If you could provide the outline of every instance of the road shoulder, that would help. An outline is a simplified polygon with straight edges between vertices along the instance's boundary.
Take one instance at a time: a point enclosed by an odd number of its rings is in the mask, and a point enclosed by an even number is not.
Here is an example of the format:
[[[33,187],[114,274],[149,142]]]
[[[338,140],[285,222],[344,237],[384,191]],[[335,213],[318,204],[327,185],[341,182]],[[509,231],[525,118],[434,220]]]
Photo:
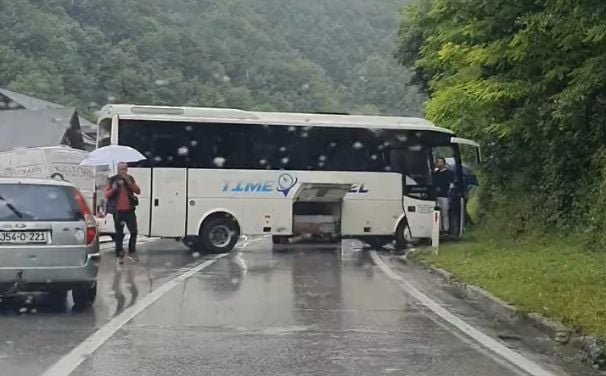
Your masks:
[[[550,335],[518,313],[515,308],[496,298],[486,291],[455,280],[449,272],[420,263],[417,257],[409,257],[405,264],[401,257],[381,253],[380,258],[396,273],[439,304],[471,325],[535,362],[546,365],[551,368],[561,369],[568,374],[581,375],[596,375],[601,373],[586,363],[586,355],[582,353],[570,342],[564,345],[553,340]]]

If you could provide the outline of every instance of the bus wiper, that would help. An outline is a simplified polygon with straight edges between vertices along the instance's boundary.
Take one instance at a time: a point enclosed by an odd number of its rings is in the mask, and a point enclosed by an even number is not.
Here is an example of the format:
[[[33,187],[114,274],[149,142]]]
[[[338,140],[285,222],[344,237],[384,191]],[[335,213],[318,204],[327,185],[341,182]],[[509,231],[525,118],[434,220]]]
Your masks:
[[[3,201],[7,208],[8,207],[18,218],[22,219],[24,216],[24,214],[7,201],[4,197],[0,195],[0,201]]]

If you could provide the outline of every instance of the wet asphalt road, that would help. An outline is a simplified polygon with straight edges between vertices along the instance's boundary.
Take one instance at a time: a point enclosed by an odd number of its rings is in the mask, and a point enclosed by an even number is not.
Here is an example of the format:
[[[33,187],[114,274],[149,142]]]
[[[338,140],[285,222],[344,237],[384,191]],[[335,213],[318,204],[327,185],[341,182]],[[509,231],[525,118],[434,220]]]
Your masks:
[[[346,245],[343,252],[303,248],[283,253],[272,253],[268,239],[261,239],[225,257],[174,287],[120,329],[71,374],[80,376],[141,375],[343,375],[515,375],[522,374],[437,319],[410,297],[374,265],[368,252],[359,252]],[[0,375],[38,375],[118,314],[182,271],[211,257],[194,257],[173,241],[161,241],[139,246],[144,256],[140,264],[127,263],[121,268],[116,268],[112,255],[104,254],[101,261],[99,297],[93,309],[83,312],[73,312],[68,301],[65,308],[58,311],[47,308],[43,297],[30,303],[25,301],[0,303]],[[432,285],[419,274],[417,283],[467,321],[479,326],[485,325],[489,334],[493,324]],[[584,375],[594,374],[590,368],[561,364],[544,354],[536,354],[517,343],[521,352],[559,374]],[[507,328],[527,332],[526,328]]]

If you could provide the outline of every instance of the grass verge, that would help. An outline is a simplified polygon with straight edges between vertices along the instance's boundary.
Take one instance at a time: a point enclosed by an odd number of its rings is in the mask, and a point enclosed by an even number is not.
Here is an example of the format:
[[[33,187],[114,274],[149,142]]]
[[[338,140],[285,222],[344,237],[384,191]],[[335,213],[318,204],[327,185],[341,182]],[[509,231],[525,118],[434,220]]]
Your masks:
[[[581,249],[580,243],[572,239],[537,239],[521,243],[505,240],[498,240],[485,234],[476,232],[468,236],[468,240],[455,243],[446,243],[440,246],[439,255],[425,254],[417,256],[424,261],[451,272],[456,278],[486,289],[507,302],[514,305],[524,312],[537,312],[557,320],[582,332],[606,339],[606,253],[592,253]]]

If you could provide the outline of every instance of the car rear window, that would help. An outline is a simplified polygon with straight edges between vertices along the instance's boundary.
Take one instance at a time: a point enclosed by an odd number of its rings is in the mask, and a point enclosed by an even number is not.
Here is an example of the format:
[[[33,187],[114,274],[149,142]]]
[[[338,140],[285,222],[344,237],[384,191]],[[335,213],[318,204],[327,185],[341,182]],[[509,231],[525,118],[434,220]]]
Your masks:
[[[74,192],[72,187],[48,185],[14,184],[0,184],[0,221],[76,221],[84,218],[75,199]]]

